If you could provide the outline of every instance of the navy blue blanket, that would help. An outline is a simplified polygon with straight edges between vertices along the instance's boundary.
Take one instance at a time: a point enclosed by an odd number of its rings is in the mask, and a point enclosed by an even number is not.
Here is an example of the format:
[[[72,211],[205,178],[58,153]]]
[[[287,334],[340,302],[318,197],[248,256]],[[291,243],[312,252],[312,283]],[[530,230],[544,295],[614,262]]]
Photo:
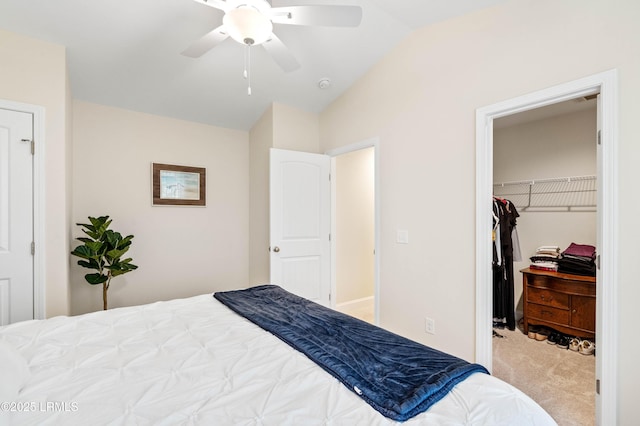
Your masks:
[[[488,373],[485,368],[423,345],[357,319],[330,309],[290,293],[275,285],[264,285],[242,290],[214,293],[215,298],[237,313],[275,335],[294,348],[303,353],[357,394],[383,415],[398,421],[404,421],[426,410],[442,398],[458,383],[475,372]]]

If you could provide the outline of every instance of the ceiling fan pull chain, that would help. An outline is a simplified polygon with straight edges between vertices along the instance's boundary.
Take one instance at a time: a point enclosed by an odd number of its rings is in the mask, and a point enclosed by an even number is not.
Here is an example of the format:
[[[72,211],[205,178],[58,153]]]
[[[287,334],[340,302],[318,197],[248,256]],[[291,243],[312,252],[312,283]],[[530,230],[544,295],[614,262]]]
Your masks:
[[[244,79],[247,79],[248,77],[247,64],[247,58],[249,46],[245,44],[244,55],[244,64],[243,75]]]
[[[247,42],[245,44],[244,64],[244,68],[243,77],[248,80],[248,87],[247,92],[250,97],[251,94],[251,79],[250,75],[251,57],[250,49],[251,47],[251,43]]]
[[[251,96],[252,93],[251,88],[251,45],[247,43],[247,59],[248,57],[247,63],[248,61],[247,70],[248,88],[247,93],[248,91],[248,96]]]

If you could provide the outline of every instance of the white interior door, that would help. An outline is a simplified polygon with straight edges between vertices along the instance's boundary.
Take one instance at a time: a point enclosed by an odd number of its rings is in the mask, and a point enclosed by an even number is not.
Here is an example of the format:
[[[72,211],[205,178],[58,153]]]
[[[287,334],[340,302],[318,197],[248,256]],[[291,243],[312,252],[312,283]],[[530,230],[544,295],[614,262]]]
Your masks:
[[[270,150],[270,265],[271,283],[276,284],[293,293],[327,306],[330,304],[330,157],[325,155],[275,149]]]
[[[34,276],[32,248],[33,236],[33,160],[31,144],[33,137],[33,116],[29,113],[0,109],[0,325],[34,318],[33,280]]]

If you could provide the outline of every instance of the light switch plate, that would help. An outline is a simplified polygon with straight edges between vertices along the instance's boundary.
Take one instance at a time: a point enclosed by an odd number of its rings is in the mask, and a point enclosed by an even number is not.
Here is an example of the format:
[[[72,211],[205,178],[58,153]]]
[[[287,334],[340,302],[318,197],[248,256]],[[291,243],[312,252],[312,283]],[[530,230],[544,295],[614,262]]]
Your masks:
[[[408,231],[406,230],[397,230],[397,238],[396,242],[400,244],[408,244],[409,242]]]

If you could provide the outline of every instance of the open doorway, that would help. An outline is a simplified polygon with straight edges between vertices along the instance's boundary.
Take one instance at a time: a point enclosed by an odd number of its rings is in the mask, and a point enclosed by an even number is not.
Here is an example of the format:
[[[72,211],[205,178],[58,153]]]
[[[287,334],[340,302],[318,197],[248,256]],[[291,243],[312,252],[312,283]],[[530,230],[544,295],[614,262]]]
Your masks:
[[[332,175],[332,180],[335,184],[335,204],[336,290],[335,295],[336,309],[374,324],[375,289],[374,282],[374,204],[375,198],[374,175],[374,148],[370,147],[335,156],[335,171]]]
[[[614,361],[618,335],[618,326],[615,314],[617,307],[617,260],[615,255],[617,236],[616,222],[617,212],[617,182],[615,177],[617,144],[617,72],[613,70],[538,91],[479,109],[476,113],[476,276],[476,360],[492,371],[492,272],[491,268],[492,250],[491,234],[492,224],[493,162],[493,121],[498,118],[576,98],[601,93],[598,99],[597,176],[598,193],[597,232],[597,306],[596,333],[599,341],[596,361],[596,424],[617,424],[616,403],[616,387],[618,371]]]
[[[377,207],[379,199],[377,196],[376,141],[366,141],[365,142],[348,146],[328,153],[332,158],[331,186],[332,200],[332,269],[332,305],[335,309],[377,325],[378,268],[377,245]]]
[[[513,253],[508,265],[494,259],[494,311],[493,374],[522,390],[542,406],[560,424],[595,425],[595,358],[591,350],[596,341],[595,330],[596,302],[595,263],[593,258],[562,256],[571,244],[595,249],[597,237],[597,100],[594,94],[495,119],[493,123],[493,169],[494,209],[503,212],[496,226],[500,229],[508,231],[507,217],[513,216],[513,234],[494,241],[494,246],[500,245],[499,253],[506,256],[509,246]],[[508,328],[505,319],[495,317],[508,303],[515,320]],[[573,259],[583,269],[573,270]],[[511,292],[503,291],[508,283]],[[507,271],[513,275],[504,280]]]

